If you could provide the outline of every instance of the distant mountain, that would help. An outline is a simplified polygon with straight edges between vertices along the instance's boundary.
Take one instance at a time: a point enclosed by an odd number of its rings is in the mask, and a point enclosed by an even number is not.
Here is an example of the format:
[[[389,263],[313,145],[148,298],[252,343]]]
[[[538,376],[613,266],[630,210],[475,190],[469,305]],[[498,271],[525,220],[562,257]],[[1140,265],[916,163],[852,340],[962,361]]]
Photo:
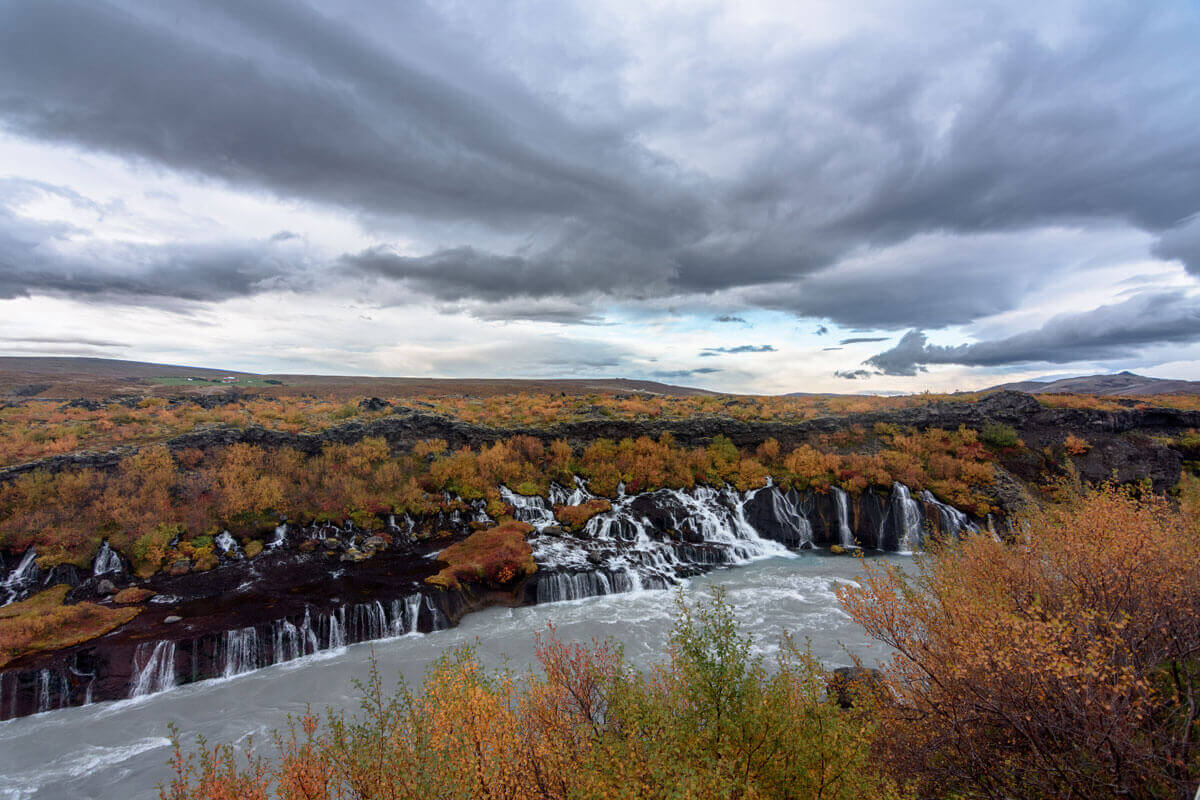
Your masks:
[[[1138,375],[1128,371],[1114,374],[1071,377],[1048,381],[1028,381],[1008,383],[992,387],[988,391],[1006,389],[1036,394],[1041,393],[1067,393],[1101,395],[1200,394],[1200,381],[1192,381],[1156,378]]]
[[[315,393],[349,397],[362,395],[405,396],[432,394],[465,394],[481,396],[522,392],[564,393],[569,395],[639,392],[672,396],[709,395],[718,393],[698,388],[678,386],[651,381],[616,378],[576,379],[455,379],[287,374],[258,374],[229,370],[84,357],[0,357],[0,397],[54,399],[149,394],[171,394],[233,390],[278,394]]]

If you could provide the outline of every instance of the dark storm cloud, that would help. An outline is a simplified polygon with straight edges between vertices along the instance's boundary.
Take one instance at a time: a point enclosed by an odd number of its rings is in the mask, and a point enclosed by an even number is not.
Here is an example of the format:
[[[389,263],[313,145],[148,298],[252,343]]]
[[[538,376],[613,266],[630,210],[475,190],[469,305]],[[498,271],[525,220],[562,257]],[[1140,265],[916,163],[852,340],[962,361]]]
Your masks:
[[[0,112],[7,128],[28,137],[71,142],[214,177],[367,212],[402,213],[491,224],[534,223],[539,218],[586,218],[643,247],[661,246],[687,218],[688,198],[626,182],[624,174],[661,177],[647,156],[614,132],[577,129],[546,106],[516,89],[501,98],[482,95],[405,63],[403,51],[386,51],[340,21],[295,2],[209,3],[207,13],[188,8],[190,27],[183,29],[151,7],[120,8],[90,1],[9,4],[0,22]]]
[[[1193,216],[1191,219],[1165,232],[1154,246],[1153,253],[1160,258],[1180,261],[1190,273],[1200,276],[1200,216]]]
[[[999,366],[1032,362],[1063,363],[1093,360],[1101,361],[1132,356],[1146,346],[1168,343],[1186,344],[1200,342],[1200,298],[1181,291],[1143,293],[1123,302],[1099,307],[1087,312],[1057,315],[1037,329],[998,339],[954,346],[930,345],[923,331],[913,330],[904,335],[895,347],[870,358],[864,363],[884,374],[912,376],[932,364],[952,364],[970,366]]]
[[[840,340],[840,344],[844,345],[860,343],[869,343],[874,342],[885,341],[890,337],[854,337]]]
[[[904,27],[793,53],[737,63],[697,52],[686,93],[669,92],[630,109],[599,99],[592,115],[568,113],[551,77],[540,87],[494,68],[472,37],[490,38],[492,30],[459,32],[436,12],[415,3],[356,7],[353,23],[302,3],[224,1],[189,5],[46,0],[0,6],[0,127],[17,136],[64,143],[351,212],[366,222],[439,231],[420,255],[397,255],[378,232],[380,246],[344,256],[333,269],[453,303],[590,296],[631,299],[742,289],[751,304],[873,330],[962,324],[1017,307],[1046,280],[1046,261],[992,247],[961,254],[954,238],[1059,226],[1133,226],[1161,237],[1158,251],[1197,270],[1193,238],[1176,224],[1200,210],[1200,85],[1195,80],[1200,23],[1191,4],[1120,3],[1083,9],[1086,18],[1058,40],[1038,36],[1014,5],[972,15],[946,3],[947,24],[925,38]],[[26,280],[0,280],[0,290],[68,292],[214,299],[253,291],[294,268],[231,245],[228,252],[143,254],[141,271],[119,272],[112,252],[71,262],[69,282],[59,267],[33,265]],[[644,144],[721,126],[737,122],[736,160],[706,174],[704,157],[679,160]],[[579,53],[550,72],[619,75],[636,57],[616,48]],[[860,255],[935,234],[944,237],[940,255],[897,267]]]
[[[265,243],[167,244],[85,245],[76,247],[67,239],[81,230],[67,225],[28,220],[0,204],[0,299],[40,294],[91,298],[133,303],[208,302],[254,294],[267,289],[300,285],[299,262]]]

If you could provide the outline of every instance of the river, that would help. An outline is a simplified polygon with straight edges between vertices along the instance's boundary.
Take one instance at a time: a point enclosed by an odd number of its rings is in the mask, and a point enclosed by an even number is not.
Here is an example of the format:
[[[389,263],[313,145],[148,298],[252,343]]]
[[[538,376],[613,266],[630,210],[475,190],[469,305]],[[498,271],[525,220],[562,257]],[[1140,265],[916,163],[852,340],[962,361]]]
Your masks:
[[[534,636],[552,621],[563,641],[611,637],[624,644],[627,656],[640,667],[661,659],[674,616],[673,591],[645,591],[514,609],[494,608],[466,616],[458,628],[425,635],[412,635],[362,644],[285,663],[227,679],[200,682],[142,698],[60,710],[0,723],[0,800],[151,800],[158,797],[156,786],[168,779],[168,724],[175,722],[189,743],[200,733],[211,742],[242,742],[251,735],[269,751],[269,732],[284,725],[288,715],[301,715],[307,706],[354,709],[358,698],[352,679],[365,677],[372,647],[386,682],[399,676],[418,684],[427,666],[447,648],[474,642],[487,665],[523,668],[531,662]],[[690,579],[683,591],[697,597],[717,585],[724,587],[745,631],[753,635],[757,650],[768,655],[776,648],[783,629],[810,640],[813,653],[829,666],[850,664],[852,653],[872,665],[888,655],[883,645],[869,641],[861,629],[838,607],[833,587],[860,577],[864,561],[817,550],[757,561]],[[872,555],[869,562],[911,564],[911,559],[892,555]]]

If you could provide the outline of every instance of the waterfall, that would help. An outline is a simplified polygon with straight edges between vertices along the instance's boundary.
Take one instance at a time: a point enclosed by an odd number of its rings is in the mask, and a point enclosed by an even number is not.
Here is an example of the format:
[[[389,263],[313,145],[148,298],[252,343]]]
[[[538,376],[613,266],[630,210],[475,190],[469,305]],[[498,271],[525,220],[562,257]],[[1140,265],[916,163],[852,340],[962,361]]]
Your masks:
[[[130,697],[140,697],[172,688],[175,684],[175,660],[176,642],[168,640],[164,640],[154,643],[141,643],[135,651],[133,668],[134,678],[131,689]]]
[[[628,572],[607,573],[599,570],[578,573],[539,573],[536,589],[537,603],[558,602],[576,600],[588,597],[631,591],[633,586]]]
[[[837,513],[837,520],[840,544],[844,547],[855,547],[853,534],[849,524],[849,504],[847,494],[841,489],[837,487],[832,487]]]
[[[273,663],[279,663],[296,659],[303,655],[303,645],[299,628],[286,619],[276,620],[273,626],[273,647],[272,651]]]
[[[700,486],[687,491],[666,489],[643,495],[618,494],[610,510],[593,516],[578,535],[565,536],[556,531],[542,532],[557,524],[549,507],[553,504],[579,504],[593,497],[578,479],[572,492],[556,485],[551,487],[549,502],[540,497],[518,495],[502,487],[502,499],[514,507],[514,516],[533,525],[536,532],[530,541],[539,570],[534,589],[538,602],[552,602],[650,588],[664,588],[709,566],[745,563],[750,560],[788,552],[782,545],[762,538],[747,519],[745,505],[760,491],[771,491],[776,516],[788,527],[796,542],[812,542],[812,528],[799,506],[770,488],[745,492]],[[653,523],[638,509],[653,508]]]
[[[344,608],[339,609],[331,612],[328,616],[328,648],[332,650],[342,648],[346,646],[346,640],[344,618]]]
[[[214,542],[221,552],[225,554],[238,553],[240,549],[236,541],[229,531],[227,529],[214,538]]]
[[[430,631],[436,631],[443,630],[450,627],[450,622],[442,611],[436,605],[433,601],[431,595],[422,595],[422,599],[423,605],[431,620],[430,627]]]
[[[350,627],[347,632],[351,641],[364,641],[382,638],[390,632],[383,606],[378,600],[371,603],[355,605],[352,610]]]
[[[919,503],[912,499],[908,488],[896,481],[893,486],[890,511],[897,526],[900,552],[918,552],[921,548],[922,535],[921,526],[922,517]]]
[[[35,548],[31,546],[27,550],[19,563],[5,578],[0,586],[6,593],[5,605],[13,602],[22,594],[26,587],[36,580],[38,571],[36,560],[36,553]]]
[[[277,548],[285,543],[288,530],[288,526],[286,523],[282,523],[274,529],[274,539],[266,545],[270,549]]]
[[[123,566],[119,557],[110,547],[108,539],[104,539],[100,548],[94,560],[93,567],[93,575],[97,576],[108,573],[122,571]]]
[[[400,599],[393,600],[391,604],[391,615],[390,632],[393,637],[418,632],[422,596],[419,592]]]
[[[942,534],[951,536],[956,538],[964,531],[975,533],[979,532],[979,527],[970,521],[967,515],[958,509],[941,502],[927,489],[920,494],[921,499],[926,505],[934,507],[938,511],[939,521],[939,529]]]
[[[224,657],[222,675],[227,678],[248,672],[258,668],[258,636],[255,627],[247,627],[242,629],[226,631],[224,639]]]
[[[39,671],[38,682],[38,713],[42,713],[46,711],[50,710],[50,682],[51,672],[47,669],[43,669]]]
[[[542,497],[516,494],[506,487],[500,486],[500,492],[502,500],[513,507],[513,518],[531,524],[538,528],[556,524],[555,518],[552,511]]]

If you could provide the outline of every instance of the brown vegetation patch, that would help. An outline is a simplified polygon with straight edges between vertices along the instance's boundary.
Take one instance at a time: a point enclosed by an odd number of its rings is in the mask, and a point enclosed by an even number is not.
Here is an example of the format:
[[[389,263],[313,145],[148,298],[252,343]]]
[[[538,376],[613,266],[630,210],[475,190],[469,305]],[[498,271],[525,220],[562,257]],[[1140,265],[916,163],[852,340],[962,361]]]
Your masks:
[[[109,608],[86,602],[70,605],[61,604],[70,588],[64,584],[41,592],[23,601],[0,607],[0,667],[16,659],[32,653],[57,650],[84,642],[102,635],[133,619],[142,609],[137,607]]]
[[[610,501],[602,498],[595,498],[578,505],[555,505],[553,510],[557,520],[574,532],[582,529],[590,519],[598,514],[611,510],[612,506]]]
[[[139,587],[128,587],[116,593],[113,598],[113,602],[120,604],[138,604],[143,603],[156,594],[153,590]]]
[[[438,560],[448,565],[439,572],[425,580],[429,583],[447,588],[458,588],[461,581],[476,582],[498,588],[509,584],[519,578],[534,574],[537,568],[532,556],[532,550],[525,537],[534,529],[527,522],[509,521],[498,526],[473,533],[464,540],[451,545],[438,554]]]

